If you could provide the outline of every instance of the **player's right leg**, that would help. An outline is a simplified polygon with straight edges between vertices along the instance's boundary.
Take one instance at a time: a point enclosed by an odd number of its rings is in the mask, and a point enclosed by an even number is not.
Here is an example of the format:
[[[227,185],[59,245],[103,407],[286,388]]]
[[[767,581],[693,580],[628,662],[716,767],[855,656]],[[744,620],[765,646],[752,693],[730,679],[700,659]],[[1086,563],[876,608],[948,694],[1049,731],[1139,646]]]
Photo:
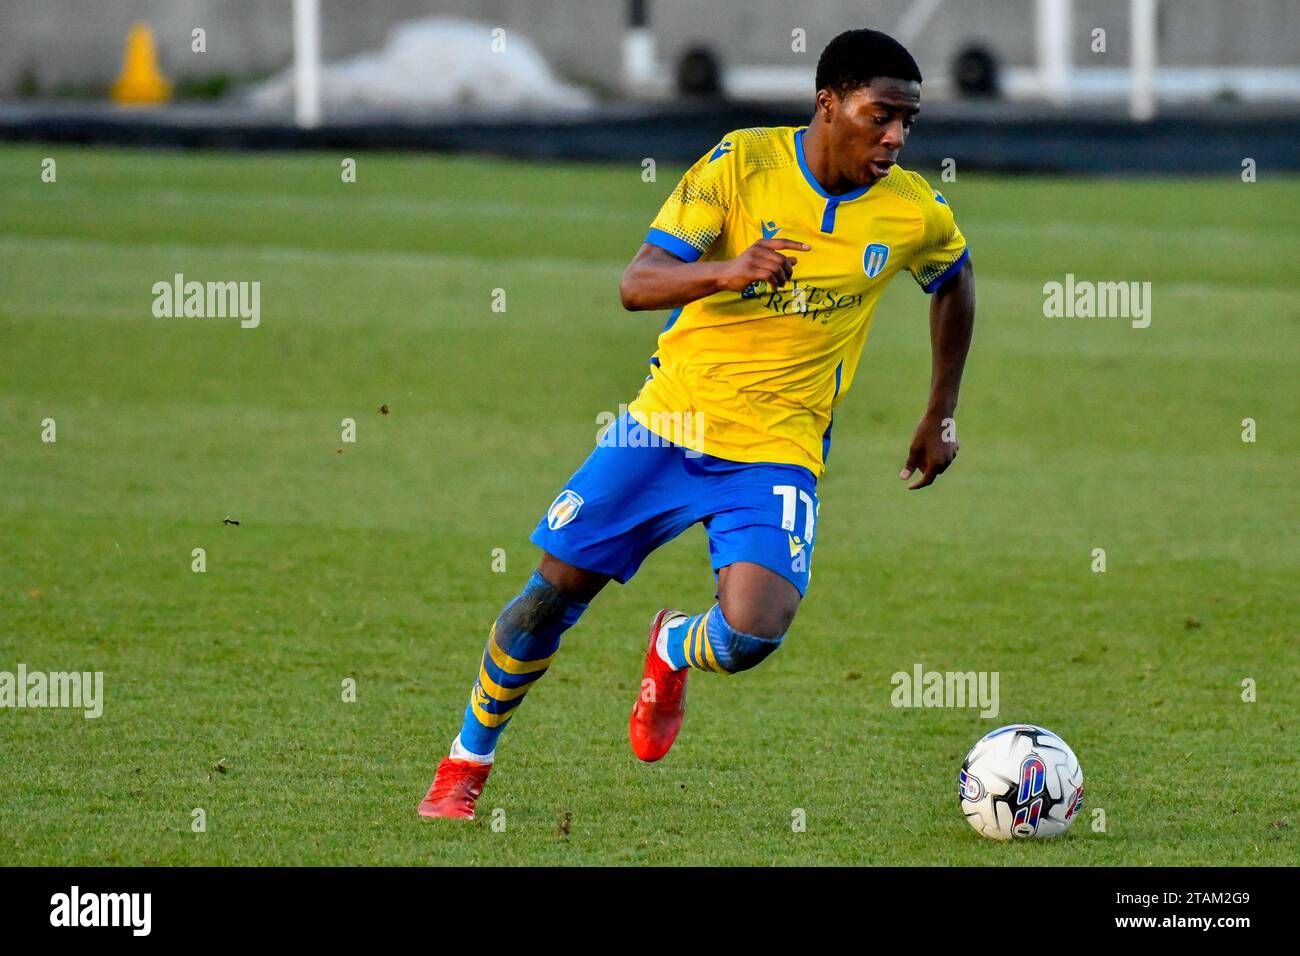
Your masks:
[[[681,467],[679,450],[652,442],[647,431],[626,418],[603,436],[596,449],[554,501],[530,538],[543,550],[543,561],[521,594],[506,607],[493,626],[460,732],[419,810],[422,816],[470,816],[493,762],[497,738],[521,702],[529,686],[542,676],[558,648],[560,636],[576,622],[594,596],[610,578],[626,583],[651,551],[686,528],[693,521],[679,489]]]
[[[561,635],[575,624],[594,597],[609,580],[609,576],[575,567],[545,552],[540,565],[520,594],[507,604],[493,624],[459,733],[452,744],[451,753],[439,764],[432,785],[417,811],[421,816],[473,818],[475,804],[493,764],[497,739],[520,705],[529,688],[542,677],[559,648]]]

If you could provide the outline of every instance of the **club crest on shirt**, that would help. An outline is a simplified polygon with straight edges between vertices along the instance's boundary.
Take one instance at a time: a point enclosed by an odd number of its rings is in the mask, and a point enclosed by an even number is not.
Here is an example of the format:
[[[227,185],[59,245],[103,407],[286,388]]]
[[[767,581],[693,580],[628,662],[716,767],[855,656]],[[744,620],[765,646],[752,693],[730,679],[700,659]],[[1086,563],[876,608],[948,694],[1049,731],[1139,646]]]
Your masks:
[[[868,278],[874,278],[878,276],[886,265],[890,252],[889,246],[885,244],[872,242],[866,246],[863,256],[863,267]]]
[[[555,531],[571,522],[577,515],[580,508],[584,504],[584,499],[572,490],[565,489],[555,500],[548,510],[547,515],[547,525],[550,530]]]

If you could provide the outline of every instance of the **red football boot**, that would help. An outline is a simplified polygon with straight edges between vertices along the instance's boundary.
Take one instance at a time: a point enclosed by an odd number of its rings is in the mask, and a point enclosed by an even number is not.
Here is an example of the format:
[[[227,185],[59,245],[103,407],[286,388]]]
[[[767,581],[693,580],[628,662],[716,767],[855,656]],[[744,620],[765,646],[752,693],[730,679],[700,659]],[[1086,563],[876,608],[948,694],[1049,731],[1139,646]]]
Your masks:
[[[432,784],[426,796],[419,805],[418,810],[420,816],[433,818],[440,817],[474,819],[475,800],[481,795],[484,784],[492,767],[492,763],[480,763],[447,757],[442,760],[438,767]]]
[[[656,615],[649,630],[648,646],[642,679],[630,717],[629,732],[632,749],[638,758],[647,762],[657,761],[668,753],[679,733],[684,718],[686,681],[690,668],[675,670],[662,660],[656,649],[658,634],[666,622],[687,616],[679,611],[665,608]]]

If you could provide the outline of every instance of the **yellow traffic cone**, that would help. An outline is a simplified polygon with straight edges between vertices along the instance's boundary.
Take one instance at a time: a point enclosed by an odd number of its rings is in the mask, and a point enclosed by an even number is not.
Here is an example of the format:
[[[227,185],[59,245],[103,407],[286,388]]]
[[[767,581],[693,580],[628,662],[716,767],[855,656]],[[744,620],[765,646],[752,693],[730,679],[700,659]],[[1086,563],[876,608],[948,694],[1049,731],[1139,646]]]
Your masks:
[[[139,21],[131,27],[126,40],[124,61],[122,71],[111,89],[111,96],[114,101],[125,104],[150,104],[163,102],[171,98],[172,85],[163,75],[159,67],[153,32],[148,24]]]

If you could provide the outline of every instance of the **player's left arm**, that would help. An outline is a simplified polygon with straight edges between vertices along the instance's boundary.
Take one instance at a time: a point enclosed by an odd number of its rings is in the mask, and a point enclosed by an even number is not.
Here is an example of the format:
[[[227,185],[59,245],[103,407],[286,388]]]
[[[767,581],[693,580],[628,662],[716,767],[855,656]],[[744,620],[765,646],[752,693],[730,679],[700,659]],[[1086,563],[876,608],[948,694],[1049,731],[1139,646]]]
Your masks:
[[[932,294],[930,313],[932,368],[930,392],[925,412],[916,429],[900,478],[907,479],[919,471],[920,477],[908,486],[910,491],[928,486],[951,465],[958,452],[955,424],[955,413],[963,370],[972,339],[975,314],[975,293],[973,271],[969,258],[964,259],[955,274],[945,279]]]

